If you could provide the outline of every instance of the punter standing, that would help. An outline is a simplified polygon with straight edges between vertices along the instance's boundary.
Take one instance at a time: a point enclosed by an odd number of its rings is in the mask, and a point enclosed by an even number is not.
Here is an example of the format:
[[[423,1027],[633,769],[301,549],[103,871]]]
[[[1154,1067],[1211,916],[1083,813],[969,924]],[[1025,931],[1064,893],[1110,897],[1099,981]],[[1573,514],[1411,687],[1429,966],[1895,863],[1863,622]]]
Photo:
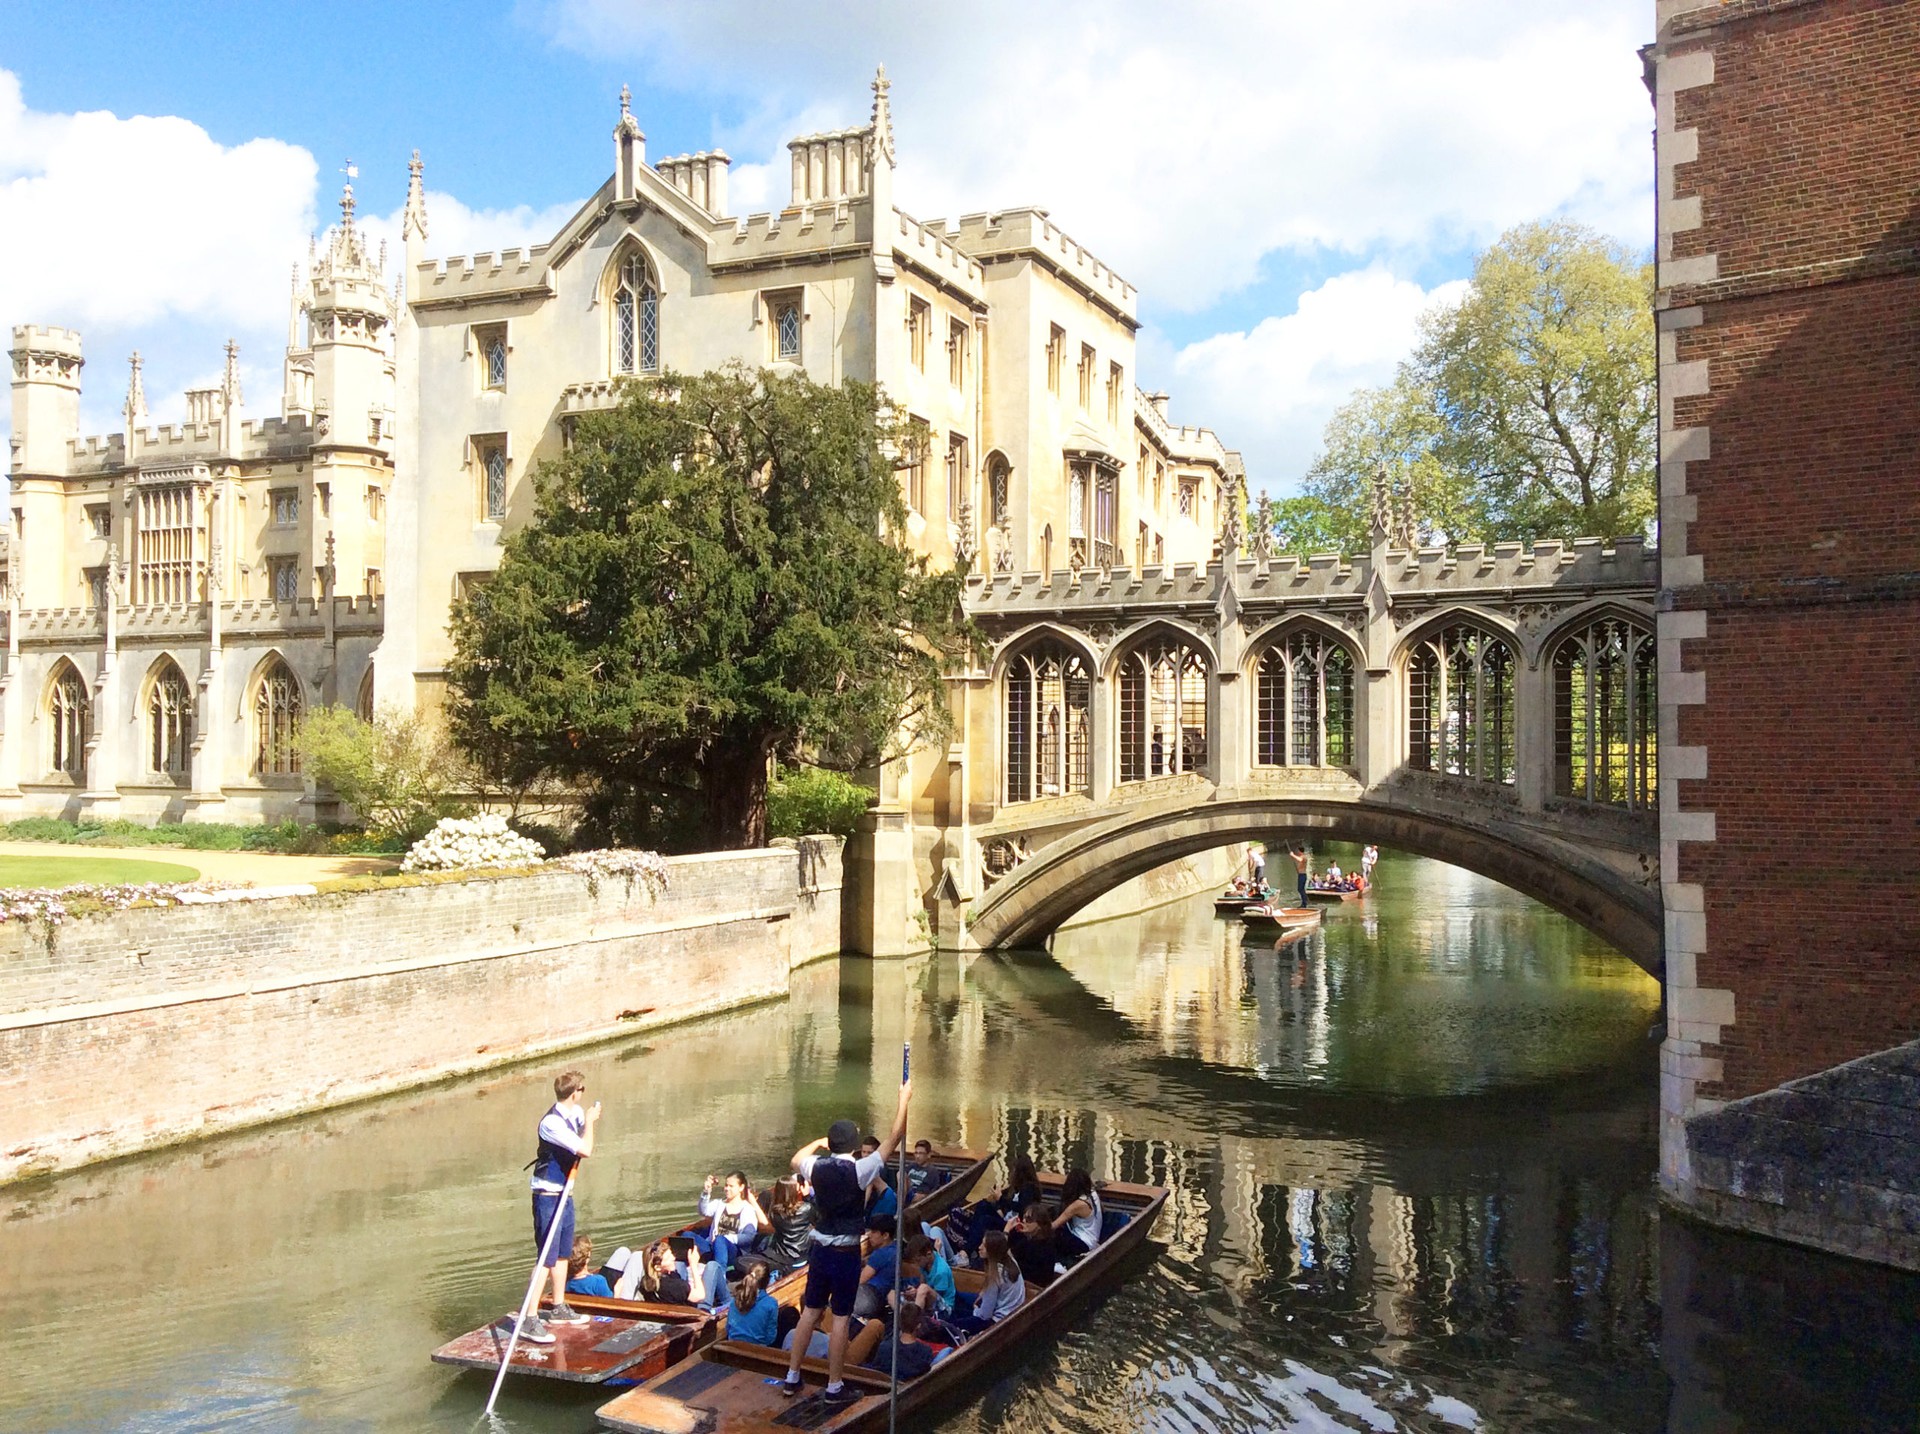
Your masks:
[[[602,1111],[599,1102],[582,1108],[586,1084],[583,1074],[569,1069],[554,1079],[555,1103],[539,1122],[531,1185],[534,1234],[537,1256],[543,1252],[552,1282],[552,1303],[547,1322],[576,1325],[588,1322],[588,1317],[574,1312],[565,1302],[568,1261],[573,1246],[575,1206],[571,1196],[559,1214],[559,1229],[549,1244],[548,1236],[567,1181],[581,1159],[593,1153],[595,1127]],[[534,1320],[523,1333],[523,1337],[538,1340],[539,1321]]]
[[[833,1123],[827,1136],[800,1148],[791,1161],[793,1171],[811,1186],[818,1215],[813,1232],[800,1320],[793,1334],[789,1369],[780,1392],[790,1397],[801,1390],[800,1366],[824,1311],[831,1308],[826,1396],[830,1399],[855,1397],[842,1382],[849,1327],[863,1263],[861,1241],[865,1226],[865,1190],[884,1169],[906,1132],[912,1082],[901,1085],[896,1115],[890,1133],[873,1154],[855,1158],[861,1135],[855,1122],[843,1119]]]
[[[1288,852],[1296,867],[1296,874],[1298,901],[1303,907],[1306,903],[1309,880],[1309,856],[1304,846],[1296,845]]]

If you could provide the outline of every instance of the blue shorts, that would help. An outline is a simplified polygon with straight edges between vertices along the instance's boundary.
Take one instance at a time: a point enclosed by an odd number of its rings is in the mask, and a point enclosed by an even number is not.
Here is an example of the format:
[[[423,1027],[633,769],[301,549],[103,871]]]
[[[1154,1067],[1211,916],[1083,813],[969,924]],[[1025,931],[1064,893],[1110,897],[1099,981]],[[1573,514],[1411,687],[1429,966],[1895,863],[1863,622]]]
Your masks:
[[[561,1215],[560,1227],[549,1250],[546,1239],[556,1205],[561,1198],[559,1192],[535,1190],[532,1194],[532,1209],[536,1251],[548,1250],[544,1263],[549,1268],[570,1258],[574,1237],[575,1204],[569,1199]]]
[[[830,1305],[833,1316],[845,1318],[852,1314],[863,1262],[859,1245],[829,1246],[815,1241],[810,1252],[803,1302],[803,1308],[817,1310]]]

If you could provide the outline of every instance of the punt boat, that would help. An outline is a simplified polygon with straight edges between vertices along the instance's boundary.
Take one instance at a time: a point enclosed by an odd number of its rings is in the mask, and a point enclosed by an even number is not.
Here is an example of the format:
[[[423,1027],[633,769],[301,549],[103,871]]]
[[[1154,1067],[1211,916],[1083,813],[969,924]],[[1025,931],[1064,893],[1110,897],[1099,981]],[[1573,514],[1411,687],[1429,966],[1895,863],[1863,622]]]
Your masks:
[[[722,1335],[726,1316],[694,1306],[572,1295],[568,1305],[590,1318],[586,1324],[549,1326],[556,1342],[537,1346],[522,1340],[515,1344],[509,1372],[573,1382],[621,1387],[649,1379]],[[949,1174],[947,1180],[908,1206],[908,1220],[936,1221],[967,1197],[991,1163],[993,1154],[938,1146],[931,1164]],[[495,1372],[511,1338],[514,1315],[510,1312],[494,1322],[457,1337],[433,1352],[431,1359],[445,1365]],[[768,1289],[782,1303],[797,1306],[805,1287],[803,1267],[779,1277]],[[635,1244],[636,1258],[659,1239],[690,1236],[707,1225],[703,1219]],[[543,1296],[541,1310],[549,1308]]]
[[[1215,898],[1214,907],[1217,914],[1237,914],[1250,906],[1264,903],[1271,899],[1271,892],[1261,895],[1228,891]]]
[[[1359,885],[1353,888],[1329,887],[1310,883],[1307,889],[1308,900],[1326,902],[1350,902],[1358,900],[1370,890],[1370,883],[1362,879]]]
[[[788,1398],[778,1389],[790,1356],[778,1349],[723,1338],[686,1358],[650,1385],[621,1395],[596,1411],[603,1425],[622,1434],[777,1434],[796,1428],[835,1434],[868,1434],[888,1426],[889,1382],[888,1373],[851,1365],[843,1373],[856,1398],[834,1402],[825,1398],[826,1360],[809,1357],[802,1362],[803,1393]],[[1022,1307],[968,1342],[938,1355],[930,1373],[900,1385],[898,1413],[905,1419],[927,1410],[953,1410],[964,1386],[973,1384],[1017,1351],[1032,1354],[1036,1338],[1060,1323],[1146,1241],[1170,1193],[1164,1188],[1109,1182],[1098,1187],[1104,1211],[1101,1242],[1084,1258],[1043,1290],[1031,1291]],[[955,1269],[957,1288],[977,1292],[984,1281],[979,1270]],[[1057,1190],[1060,1176],[1045,1176],[1042,1183]]]
[[[1303,928],[1319,924],[1322,912],[1312,907],[1278,907],[1270,905],[1262,905],[1248,908],[1240,913],[1240,919],[1249,929],[1262,930]]]

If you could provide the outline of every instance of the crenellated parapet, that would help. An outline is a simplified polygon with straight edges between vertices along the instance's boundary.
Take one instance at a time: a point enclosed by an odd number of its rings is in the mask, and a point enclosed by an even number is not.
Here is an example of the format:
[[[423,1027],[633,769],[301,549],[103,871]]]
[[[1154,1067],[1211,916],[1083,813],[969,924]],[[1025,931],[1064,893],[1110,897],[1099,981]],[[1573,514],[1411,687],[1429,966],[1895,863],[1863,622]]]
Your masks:
[[[1130,324],[1137,325],[1138,291],[1105,263],[1052,222],[1046,210],[1035,206],[961,216],[955,241],[964,252],[987,265],[1024,258],[1035,259],[1061,279]]]
[[[415,307],[488,302],[530,295],[548,297],[553,291],[547,259],[551,244],[529,246],[421,262],[415,267],[408,292],[410,301]]]

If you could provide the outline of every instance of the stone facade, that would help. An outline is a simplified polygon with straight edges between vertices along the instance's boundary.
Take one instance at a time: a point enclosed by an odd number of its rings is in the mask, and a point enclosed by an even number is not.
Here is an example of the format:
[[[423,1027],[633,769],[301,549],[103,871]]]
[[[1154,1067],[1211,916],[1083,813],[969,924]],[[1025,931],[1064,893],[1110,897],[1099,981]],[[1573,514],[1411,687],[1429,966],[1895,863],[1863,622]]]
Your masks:
[[[1669,1033],[1663,1059],[1663,1183],[1677,1199],[1706,1208],[1726,1196],[1727,1162],[1697,1166],[1690,1131],[1721,1105],[1920,1035],[1914,953],[1920,942],[1920,771],[1911,734],[1920,728],[1920,590],[1912,559],[1920,532],[1920,154],[1911,140],[1920,124],[1920,4],[1841,0],[1661,1],[1658,39],[1646,56],[1657,109],[1663,564],[1660,629],[1662,873],[1668,925]]]
[[[1137,291],[1036,208],[923,221],[896,207],[889,82],[878,76],[866,125],[792,140],[792,196],[779,211],[737,217],[728,206],[729,157],[719,151],[647,161],[645,138],[623,95],[608,179],[550,242],[522,250],[431,260],[420,160],[414,157],[396,282],[355,221],[349,186],[339,222],[295,279],[279,417],[246,421],[232,353],[222,387],[188,395],[188,424],[150,429],[136,356],[120,435],[79,434],[80,335],[28,326],[13,334],[13,518],[7,555],[7,663],[0,693],[0,811],[213,818],[316,814],[326,798],[303,785],[282,740],[290,713],[330,703],[432,710],[444,692],[450,604],[497,568],[503,537],[532,513],[532,468],[561,450],[578,415],[614,404],[622,379],[741,362],[773,371],[876,382],[931,434],[926,451],[902,471],[912,543],[935,561],[1003,573],[1205,561],[1241,463],[1211,431],[1170,422],[1166,397],[1136,387]],[[942,753],[879,774],[888,821],[924,820],[945,779]]]
[[[812,839],[794,847],[670,859],[668,890],[656,900],[642,885],[557,871],[370,891],[124,912],[70,920],[52,931],[18,921],[0,927],[0,1182],[330,1105],[787,993],[790,969],[839,949],[841,863],[837,841]]]

